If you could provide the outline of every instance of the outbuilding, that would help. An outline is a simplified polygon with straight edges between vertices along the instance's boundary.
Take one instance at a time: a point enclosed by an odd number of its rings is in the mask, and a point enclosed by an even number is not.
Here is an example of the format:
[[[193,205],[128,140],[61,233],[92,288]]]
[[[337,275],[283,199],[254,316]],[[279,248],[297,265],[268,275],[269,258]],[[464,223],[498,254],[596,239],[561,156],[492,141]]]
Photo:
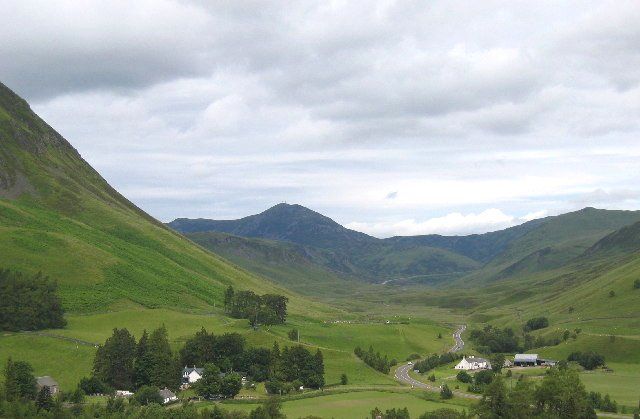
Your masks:
[[[178,400],[177,396],[170,390],[169,389],[165,387],[164,389],[158,391],[163,401],[162,403],[164,404],[168,404]]]
[[[540,365],[540,361],[538,357],[538,354],[516,354],[514,360],[514,365],[517,366],[533,366]]]
[[[48,376],[44,376],[40,377],[37,377],[36,380],[37,385],[37,389],[40,390],[44,387],[46,387],[49,391],[50,395],[53,396],[57,394],[58,392],[58,384],[52,377]]]

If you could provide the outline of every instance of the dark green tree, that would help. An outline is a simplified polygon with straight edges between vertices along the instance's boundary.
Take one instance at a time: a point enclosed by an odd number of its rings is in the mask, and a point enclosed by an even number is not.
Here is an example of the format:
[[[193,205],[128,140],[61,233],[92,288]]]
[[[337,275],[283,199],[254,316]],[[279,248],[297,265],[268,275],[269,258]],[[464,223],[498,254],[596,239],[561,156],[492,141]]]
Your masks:
[[[6,364],[4,373],[5,379],[4,385],[5,393],[5,399],[9,401],[26,400],[35,400],[37,392],[35,376],[33,374],[33,369],[29,363],[22,361],[13,361],[9,358]]]
[[[490,362],[492,371],[497,374],[501,372],[503,368],[505,361],[505,356],[502,354],[498,353],[490,357]]]
[[[232,398],[236,396],[240,391],[242,387],[242,377],[237,373],[227,374],[221,381],[220,386],[220,393],[223,397],[228,398]]]
[[[341,376],[340,381],[341,385],[347,385],[348,383],[348,378],[346,374],[344,372]]]
[[[142,386],[134,395],[135,400],[140,404],[144,406],[152,403],[161,404],[163,403],[163,399],[159,392],[159,388],[155,386]]]
[[[447,400],[445,399],[449,399],[453,398],[453,393],[447,384],[443,384],[441,388],[440,395],[441,398]]]
[[[294,328],[290,330],[289,331],[287,335],[290,341],[298,341],[299,332],[298,329]]]
[[[50,410],[54,406],[54,402],[50,392],[49,387],[43,386],[38,393],[36,399],[36,405],[39,410]]]
[[[225,292],[224,299],[224,304],[225,312],[229,313],[230,312],[231,312],[234,299],[234,293],[235,295],[234,288],[230,285],[229,285]]]
[[[193,387],[196,393],[200,396],[208,399],[221,394],[221,384],[220,369],[213,364],[209,363],[204,366],[204,370],[202,378],[195,383],[194,383]]]
[[[106,340],[104,345],[100,346],[96,352],[93,370],[97,378],[103,382],[116,389],[134,389],[134,362],[136,351],[136,344],[135,339],[126,328],[120,329],[115,328],[111,337]]]
[[[286,415],[281,411],[282,407],[282,404],[279,398],[275,396],[273,396],[266,399],[262,406],[259,407],[250,412],[249,417],[251,419],[286,419]]]
[[[136,348],[136,352],[134,364],[134,380],[135,388],[139,388],[145,385],[151,385],[151,372],[153,368],[153,360],[149,352],[148,343],[148,334],[145,328]]]
[[[151,385],[161,388],[167,387],[175,390],[180,384],[180,376],[170,346],[168,339],[168,334],[165,325],[155,330],[149,335],[148,344],[148,354],[151,361],[151,368],[149,372],[149,376]]]

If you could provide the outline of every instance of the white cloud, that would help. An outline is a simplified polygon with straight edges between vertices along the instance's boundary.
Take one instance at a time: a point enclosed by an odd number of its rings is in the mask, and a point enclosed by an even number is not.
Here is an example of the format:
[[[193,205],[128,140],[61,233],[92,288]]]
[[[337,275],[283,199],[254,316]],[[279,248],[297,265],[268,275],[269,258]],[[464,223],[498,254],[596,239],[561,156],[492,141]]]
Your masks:
[[[509,215],[496,208],[491,208],[478,213],[463,214],[458,212],[450,213],[440,217],[431,218],[424,221],[417,221],[413,219],[398,221],[371,223],[354,222],[347,224],[347,227],[359,231],[381,238],[397,235],[405,236],[430,234],[453,235],[462,235],[492,231],[503,229],[528,221],[545,216],[547,211],[543,210],[520,217]]]
[[[356,220],[385,234],[404,234],[410,231],[475,231],[521,221],[507,214],[526,214],[525,219],[538,216],[540,208],[556,213],[591,204],[631,207],[639,202],[633,194],[639,181],[640,91],[640,5],[637,1],[569,2],[407,2],[368,1],[283,3],[277,2],[213,2],[170,0],[127,2],[78,1],[42,2],[28,0],[6,3],[0,16],[0,79],[32,101],[34,109],[64,135],[112,184],[153,215],[167,221],[177,216],[229,217],[248,215],[280,201],[304,203],[342,222]],[[500,208],[503,214],[487,213],[487,208]]]

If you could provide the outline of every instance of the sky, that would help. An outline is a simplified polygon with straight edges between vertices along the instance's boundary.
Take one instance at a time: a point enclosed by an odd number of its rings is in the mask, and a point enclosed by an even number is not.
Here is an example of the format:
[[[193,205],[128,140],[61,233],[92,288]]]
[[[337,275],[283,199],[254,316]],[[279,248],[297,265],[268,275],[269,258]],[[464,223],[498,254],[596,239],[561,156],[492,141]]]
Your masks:
[[[348,227],[380,237],[433,233],[466,234],[497,230],[532,219],[591,206],[614,209],[640,209],[640,3],[636,1],[317,1],[288,2],[248,1],[0,1],[0,80],[29,101],[33,109],[56,129],[118,190],[154,217],[166,222],[178,217],[226,219],[257,213],[280,202],[299,203],[322,213]]]

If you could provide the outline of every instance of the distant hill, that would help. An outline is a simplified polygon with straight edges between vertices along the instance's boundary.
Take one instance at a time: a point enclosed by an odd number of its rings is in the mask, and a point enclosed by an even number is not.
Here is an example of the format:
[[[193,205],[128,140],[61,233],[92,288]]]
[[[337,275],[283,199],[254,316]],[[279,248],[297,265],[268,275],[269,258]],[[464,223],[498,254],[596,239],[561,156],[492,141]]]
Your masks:
[[[589,208],[561,215],[534,220],[500,231],[464,236],[425,235],[379,239],[343,227],[331,219],[300,205],[279,204],[261,213],[236,220],[178,219],[169,223],[170,227],[187,234],[216,231],[249,238],[261,238],[300,245],[309,254],[323,254],[322,259],[311,258],[312,263],[335,272],[371,282],[383,282],[394,281],[437,284],[458,279],[464,283],[473,283],[504,279],[523,274],[558,268],[578,257],[596,242],[617,229],[640,220],[640,213],[632,211],[614,211]],[[245,267],[240,256],[234,261]],[[248,255],[244,259],[254,258]],[[217,246],[214,251],[221,251]]]
[[[63,304],[70,311],[90,311],[105,310],[117,303],[127,301],[148,307],[203,308],[221,301],[224,290],[229,284],[258,292],[276,291],[276,286],[235,266],[177,234],[139,209],[110,186],[80,155],[66,140],[33,112],[27,102],[0,83],[0,250],[0,267],[32,273],[40,271],[58,281]]]

